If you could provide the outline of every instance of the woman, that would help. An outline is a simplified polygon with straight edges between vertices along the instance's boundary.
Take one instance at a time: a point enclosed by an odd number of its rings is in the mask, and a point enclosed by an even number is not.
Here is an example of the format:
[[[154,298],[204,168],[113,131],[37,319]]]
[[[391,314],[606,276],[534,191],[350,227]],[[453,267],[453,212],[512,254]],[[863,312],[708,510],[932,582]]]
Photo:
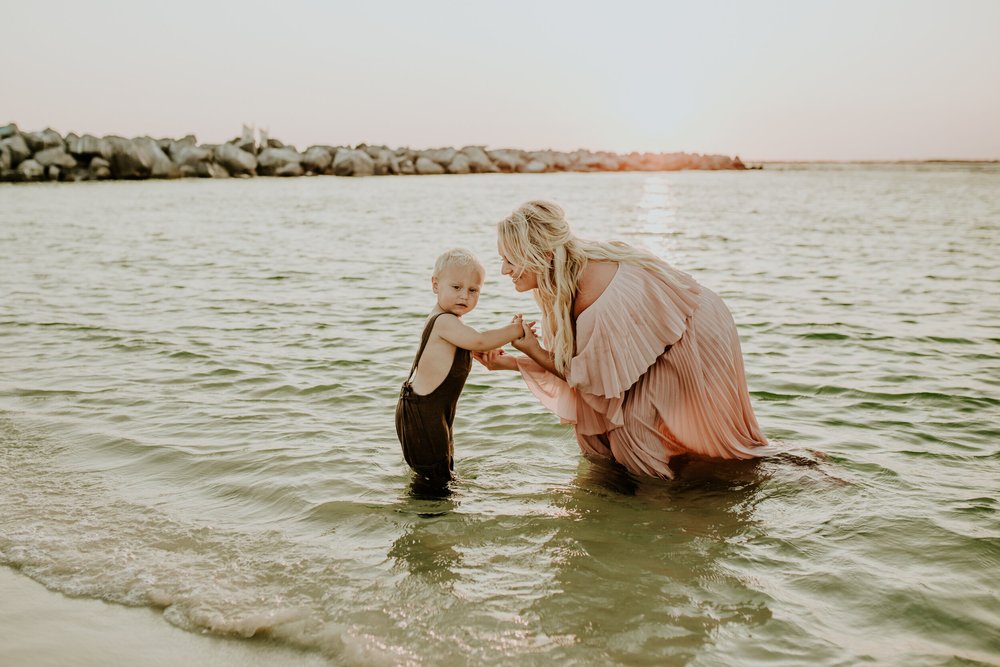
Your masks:
[[[768,448],[750,403],[735,322],[720,297],[653,255],[620,242],[591,242],[574,237],[559,205],[543,201],[528,202],[498,224],[498,248],[502,258],[502,274],[510,276],[517,291],[533,291],[542,313],[543,348],[527,322],[524,336],[513,343],[525,356],[504,354],[500,349],[473,355],[489,369],[519,370],[532,392],[566,423],[572,423],[583,455],[612,458],[634,473],[672,479],[670,458],[685,454],[728,459],[762,456]]]

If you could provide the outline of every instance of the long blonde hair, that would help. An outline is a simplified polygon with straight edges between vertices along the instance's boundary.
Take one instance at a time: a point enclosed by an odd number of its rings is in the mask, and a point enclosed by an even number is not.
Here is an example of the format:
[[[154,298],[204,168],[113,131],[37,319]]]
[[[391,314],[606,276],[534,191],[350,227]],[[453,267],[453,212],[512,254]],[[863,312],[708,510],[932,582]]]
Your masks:
[[[579,279],[589,260],[607,260],[632,264],[656,271],[668,281],[676,284],[676,279],[666,271],[664,263],[655,255],[622,242],[599,242],[583,240],[573,235],[561,207],[551,202],[536,200],[523,204],[497,225],[499,246],[506,259],[519,270],[537,274],[537,287],[533,293],[541,309],[543,339],[553,354],[556,369],[565,376],[575,349],[573,318],[574,300],[577,292]]]

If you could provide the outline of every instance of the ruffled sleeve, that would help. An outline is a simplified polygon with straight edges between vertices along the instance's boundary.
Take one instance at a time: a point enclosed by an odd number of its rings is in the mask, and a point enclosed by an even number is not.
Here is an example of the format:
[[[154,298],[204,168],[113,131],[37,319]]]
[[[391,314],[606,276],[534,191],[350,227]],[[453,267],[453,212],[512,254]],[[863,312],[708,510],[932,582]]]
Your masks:
[[[680,340],[687,328],[687,321],[696,311],[701,288],[690,276],[663,263],[662,267],[670,279],[650,270],[622,262],[608,287],[577,319],[576,354],[571,361],[567,381],[569,387],[604,398],[619,398],[650,368],[669,346]]]
[[[547,371],[532,359],[522,356],[516,356],[518,368],[529,389],[545,407],[557,415],[563,423],[577,423],[576,392],[563,380],[557,376]]]

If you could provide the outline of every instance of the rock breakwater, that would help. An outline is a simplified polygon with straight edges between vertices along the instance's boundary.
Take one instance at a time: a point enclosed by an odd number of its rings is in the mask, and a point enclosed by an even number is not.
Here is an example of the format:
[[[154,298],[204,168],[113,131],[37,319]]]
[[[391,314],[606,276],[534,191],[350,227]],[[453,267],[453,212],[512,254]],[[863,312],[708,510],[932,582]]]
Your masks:
[[[132,138],[69,134],[64,137],[52,129],[24,133],[13,123],[0,127],[0,181],[18,182],[122,179],[225,178],[231,177],[328,175],[345,176],[464,174],[476,173],[544,173],[549,172],[717,170],[746,169],[739,157],[682,153],[619,153],[583,150],[569,152],[508,149],[488,150],[482,146],[417,150],[376,145],[339,146],[315,145],[301,151],[267,135],[266,131],[244,127],[241,136],[223,144],[200,144],[193,134],[178,139],[142,137]]]

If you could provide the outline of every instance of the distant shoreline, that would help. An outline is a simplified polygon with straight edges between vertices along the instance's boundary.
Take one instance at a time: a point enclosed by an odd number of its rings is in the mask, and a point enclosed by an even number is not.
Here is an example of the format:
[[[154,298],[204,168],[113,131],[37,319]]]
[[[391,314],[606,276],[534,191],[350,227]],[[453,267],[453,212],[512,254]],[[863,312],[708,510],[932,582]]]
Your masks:
[[[51,128],[34,132],[23,132],[13,123],[0,127],[0,181],[16,182],[167,179],[190,177],[217,178],[270,176],[291,177],[311,175],[364,176],[505,173],[597,172],[707,170],[744,170],[748,168],[738,157],[682,153],[627,153],[581,150],[571,152],[510,149],[487,150],[484,146],[451,147],[421,150],[370,145],[344,146],[314,145],[302,152],[260,131],[244,126],[241,136],[222,144],[200,144],[193,134],[179,139],[164,138],[79,135],[71,132],[64,137]]]
[[[914,160],[818,160],[746,160],[747,165],[765,164],[875,164],[889,165],[896,164],[908,165],[931,164],[1000,164],[1000,159],[936,159]]]

